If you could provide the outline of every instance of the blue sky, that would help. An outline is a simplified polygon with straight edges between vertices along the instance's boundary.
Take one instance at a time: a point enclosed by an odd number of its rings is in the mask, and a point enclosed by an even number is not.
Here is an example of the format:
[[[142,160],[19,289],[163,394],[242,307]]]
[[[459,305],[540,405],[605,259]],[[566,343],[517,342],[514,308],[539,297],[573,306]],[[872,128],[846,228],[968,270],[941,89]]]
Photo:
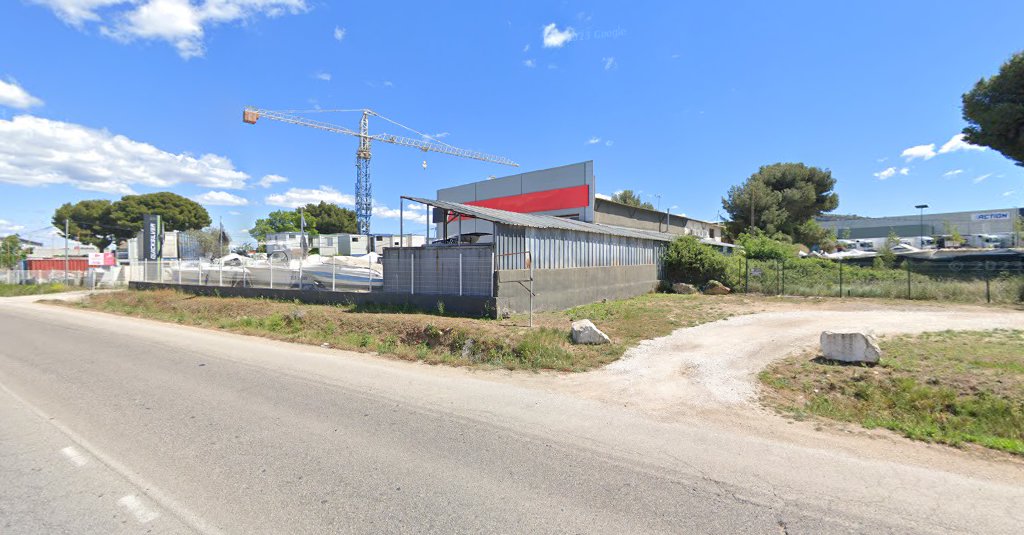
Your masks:
[[[368,108],[453,145],[508,157],[530,170],[593,159],[599,194],[630,188],[692,217],[717,218],[722,194],[765,164],[792,160],[831,169],[838,182],[839,212],[874,216],[912,213],[914,204],[929,203],[932,212],[1019,206],[1024,202],[1024,170],[992,150],[976,150],[955,141],[962,127],[959,96],[1022,47],[1023,3],[835,2],[636,3],[588,2],[345,3],[317,0],[7,0],[0,9],[0,234],[16,231],[47,240],[50,214],[63,202],[169,190],[202,201],[236,238],[257,218],[282,205],[321,198],[347,206],[353,193],[356,139],[281,123],[242,124],[241,111],[247,103],[270,109]],[[377,204],[374,231],[397,231],[398,195],[433,196],[438,188],[513,173],[514,169],[377,143],[371,168]],[[315,118],[357,128],[355,114],[318,114]],[[370,130],[401,133],[378,120]]]

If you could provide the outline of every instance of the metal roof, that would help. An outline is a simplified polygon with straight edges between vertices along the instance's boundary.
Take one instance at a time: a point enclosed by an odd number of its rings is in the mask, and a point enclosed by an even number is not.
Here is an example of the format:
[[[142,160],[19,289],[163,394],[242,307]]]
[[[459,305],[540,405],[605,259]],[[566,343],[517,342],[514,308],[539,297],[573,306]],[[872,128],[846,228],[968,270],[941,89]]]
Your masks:
[[[547,215],[520,213],[501,210],[452,202],[405,196],[404,198],[419,203],[440,208],[460,214],[495,223],[533,228],[556,229],[658,241],[670,242],[677,238],[677,235],[652,231],[645,231],[595,223],[590,223]]]

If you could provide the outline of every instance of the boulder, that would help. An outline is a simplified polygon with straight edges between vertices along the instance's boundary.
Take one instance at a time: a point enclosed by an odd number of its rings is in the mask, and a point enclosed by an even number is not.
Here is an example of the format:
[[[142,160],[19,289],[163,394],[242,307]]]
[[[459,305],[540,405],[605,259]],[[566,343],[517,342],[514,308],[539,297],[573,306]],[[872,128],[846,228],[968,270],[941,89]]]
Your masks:
[[[610,343],[609,337],[601,331],[588,319],[584,319],[572,322],[571,327],[571,338],[574,344],[601,344]]]
[[[718,281],[712,280],[705,286],[704,293],[708,295],[725,295],[730,293],[731,289],[726,286]]]
[[[856,362],[877,363],[882,354],[874,335],[857,332],[840,333],[828,331],[823,331],[820,336],[821,354],[827,359],[845,362]]]
[[[674,283],[671,287],[672,292],[678,294],[693,294],[698,292],[697,288],[691,284],[683,283]]]

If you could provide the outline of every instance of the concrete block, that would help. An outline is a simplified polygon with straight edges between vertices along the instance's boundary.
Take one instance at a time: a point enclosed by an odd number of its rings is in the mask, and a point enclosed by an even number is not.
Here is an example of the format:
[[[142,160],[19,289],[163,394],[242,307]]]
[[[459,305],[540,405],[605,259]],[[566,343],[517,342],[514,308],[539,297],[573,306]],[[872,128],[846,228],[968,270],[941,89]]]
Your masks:
[[[825,358],[845,362],[857,362],[878,363],[882,353],[873,335],[858,332],[840,333],[825,331],[820,334],[820,342],[822,354]]]
[[[588,319],[585,319],[572,322],[571,329],[571,335],[573,343],[580,344],[601,344],[610,343],[609,337],[601,331]]]

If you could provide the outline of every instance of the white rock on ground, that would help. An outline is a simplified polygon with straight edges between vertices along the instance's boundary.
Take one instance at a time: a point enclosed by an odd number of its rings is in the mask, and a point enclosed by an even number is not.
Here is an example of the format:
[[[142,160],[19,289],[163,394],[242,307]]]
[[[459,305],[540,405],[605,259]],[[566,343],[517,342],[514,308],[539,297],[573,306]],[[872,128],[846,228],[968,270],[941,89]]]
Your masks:
[[[676,283],[671,286],[672,291],[677,294],[694,294],[698,291],[696,287],[690,284],[684,283]]]
[[[820,336],[820,343],[823,356],[828,359],[846,362],[859,362],[878,363],[882,353],[874,336],[858,332],[842,333],[823,331]]]
[[[589,319],[585,319],[572,322],[571,327],[571,335],[573,343],[580,344],[601,344],[610,343],[610,338],[596,327]]]

